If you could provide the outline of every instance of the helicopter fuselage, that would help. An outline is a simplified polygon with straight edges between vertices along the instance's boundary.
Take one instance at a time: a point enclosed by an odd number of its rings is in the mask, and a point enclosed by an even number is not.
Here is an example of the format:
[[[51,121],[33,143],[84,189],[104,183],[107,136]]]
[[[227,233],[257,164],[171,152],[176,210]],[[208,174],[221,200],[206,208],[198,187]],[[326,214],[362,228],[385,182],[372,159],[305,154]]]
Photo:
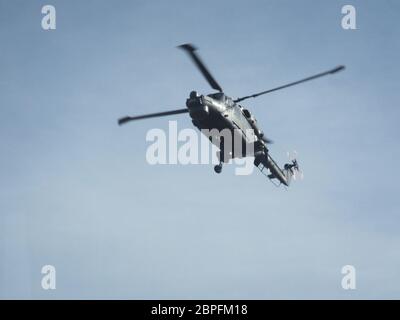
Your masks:
[[[249,156],[254,154],[248,154],[248,147],[251,143],[254,152],[266,145],[262,139],[264,133],[258,128],[256,119],[249,111],[233,101],[231,98],[222,93],[215,93],[207,95],[198,95],[196,91],[192,91],[186,103],[193,124],[204,133],[204,129],[211,133],[208,137],[212,143],[216,144],[221,150],[224,148],[224,143],[220,141],[222,131],[226,129],[232,133],[232,138],[241,140],[243,153],[238,153],[232,152],[229,158],[221,158],[222,162],[226,162],[230,159],[237,157]],[[232,149],[234,152],[234,147],[232,144]]]

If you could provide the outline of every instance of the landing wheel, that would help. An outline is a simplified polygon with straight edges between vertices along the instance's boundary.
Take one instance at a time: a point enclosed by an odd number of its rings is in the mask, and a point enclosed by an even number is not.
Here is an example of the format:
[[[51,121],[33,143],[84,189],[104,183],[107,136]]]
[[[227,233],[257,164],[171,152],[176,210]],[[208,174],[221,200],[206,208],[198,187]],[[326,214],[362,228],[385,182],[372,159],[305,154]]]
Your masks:
[[[214,171],[218,174],[220,174],[222,170],[222,164],[218,164],[220,165],[216,165],[214,168]]]

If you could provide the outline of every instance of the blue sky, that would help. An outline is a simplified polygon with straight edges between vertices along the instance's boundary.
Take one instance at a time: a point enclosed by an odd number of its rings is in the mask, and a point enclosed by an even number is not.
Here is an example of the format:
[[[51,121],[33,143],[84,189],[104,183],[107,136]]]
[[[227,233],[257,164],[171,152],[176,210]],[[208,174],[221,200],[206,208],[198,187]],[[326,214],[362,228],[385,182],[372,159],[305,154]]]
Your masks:
[[[400,256],[398,181],[400,177],[396,162],[399,157],[399,32],[400,4],[396,1],[120,1],[22,1],[0,0],[0,148],[0,298],[65,298],[257,298],[399,298]],[[286,161],[286,150],[296,150],[306,178],[288,190],[276,188],[258,172],[248,176],[235,176],[233,166],[226,166],[220,176],[208,165],[150,166],[145,160],[147,130],[154,128],[168,129],[168,120],[177,119],[179,128],[191,127],[191,120],[185,115],[139,122],[119,128],[116,121],[120,116],[182,108],[191,89],[207,94],[212,91],[185,55],[174,46],[190,41],[200,47],[200,54],[228,95],[236,97],[260,91],[343,64],[348,68],[343,73],[248,101],[244,105],[254,113],[265,132],[276,143],[269,149],[279,163]],[[357,272],[357,290],[347,292],[341,288],[341,267],[348,264],[355,265]],[[57,290],[45,291],[40,287],[42,265],[53,264],[57,271]],[[41,7],[46,4],[53,4],[57,11],[57,30],[41,30]],[[357,30],[342,30],[341,9],[344,4],[353,4],[357,11]]]

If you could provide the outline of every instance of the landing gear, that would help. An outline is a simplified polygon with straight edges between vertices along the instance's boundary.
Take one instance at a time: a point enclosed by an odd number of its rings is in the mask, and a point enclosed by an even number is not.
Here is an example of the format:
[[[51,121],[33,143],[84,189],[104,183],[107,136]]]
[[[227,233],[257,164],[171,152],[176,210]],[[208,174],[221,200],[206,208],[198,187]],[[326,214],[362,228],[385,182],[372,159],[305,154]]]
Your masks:
[[[214,171],[218,174],[220,174],[222,170],[222,163],[220,163],[220,164],[215,166],[214,169]]]
[[[214,166],[214,171],[218,174],[220,174],[222,171],[222,167],[224,160],[224,152],[222,147],[221,146],[221,150],[217,152],[217,158],[219,162],[219,164]]]

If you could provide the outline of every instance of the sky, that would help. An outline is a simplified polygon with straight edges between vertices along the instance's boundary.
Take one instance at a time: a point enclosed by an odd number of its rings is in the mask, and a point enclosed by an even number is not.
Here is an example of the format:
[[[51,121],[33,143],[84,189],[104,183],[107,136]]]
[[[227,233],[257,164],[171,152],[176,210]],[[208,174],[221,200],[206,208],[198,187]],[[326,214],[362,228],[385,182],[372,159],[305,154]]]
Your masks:
[[[52,0],[46,1],[0,0],[0,217],[0,299],[47,299],[400,299],[399,171],[396,161],[399,157],[399,97],[400,3],[394,0],[330,1],[305,0],[297,1],[158,1]],[[215,174],[212,165],[149,165],[146,160],[146,133],[153,128],[168,129],[168,120],[177,120],[180,129],[193,127],[187,114],[142,121],[119,127],[118,117],[183,108],[191,89],[206,94],[213,92],[185,54],[174,47],[189,42],[201,48],[199,53],[227,94],[235,98],[261,91],[344,64],[347,71],[242,103],[256,116],[266,135],[274,141],[269,150],[278,164],[286,161],[286,152],[296,150],[305,179],[296,182],[288,189],[275,187],[259,171],[247,176],[235,176],[233,165],[225,166],[221,175]],[[356,8],[357,30],[343,30],[341,7],[350,3]],[[56,30],[43,30],[41,9],[46,3],[56,7]],[[43,265],[53,265],[56,270],[56,290],[44,290],[41,285]],[[353,265],[356,271],[356,290],[344,290],[341,285],[344,265]]]

